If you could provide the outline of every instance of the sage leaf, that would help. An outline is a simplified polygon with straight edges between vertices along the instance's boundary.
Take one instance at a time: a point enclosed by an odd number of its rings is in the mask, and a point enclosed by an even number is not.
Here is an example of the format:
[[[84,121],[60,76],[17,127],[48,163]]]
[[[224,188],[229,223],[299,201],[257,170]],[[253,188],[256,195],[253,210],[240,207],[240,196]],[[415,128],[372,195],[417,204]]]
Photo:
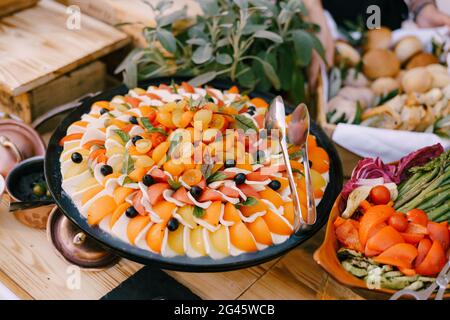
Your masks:
[[[186,18],[186,14],[187,8],[185,5],[184,7],[171,13],[161,16],[156,16],[156,22],[158,27],[163,27],[171,24],[175,22],[176,21]]]
[[[271,64],[263,60],[259,60],[261,63],[263,67],[264,72],[267,77],[270,81],[276,90],[279,90],[281,85],[280,82],[279,78]]]
[[[262,38],[270,40],[276,43],[281,43],[283,42],[283,38],[279,35],[273,32],[265,30],[259,30],[255,32],[253,36],[257,38]]]
[[[210,60],[212,56],[213,52],[212,45],[208,44],[204,46],[200,46],[194,50],[192,57],[192,61],[197,64],[202,64]]]
[[[233,0],[234,3],[241,9],[247,9],[248,7],[248,1],[246,0]]]
[[[197,87],[201,86],[213,80],[217,75],[218,74],[214,71],[211,71],[204,73],[195,77],[190,80],[189,79],[189,84],[193,85],[191,86]]]
[[[171,32],[161,28],[162,29],[157,29],[156,33],[157,37],[158,40],[161,44],[167,51],[171,53],[175,53],[176,49],[176,40],[174,36]]]
[[[234,115],[234,119],[237,121],[235,123],[239,129],[241,129],[245,132],[250,129],[257,131],[258,131],[258,129],[253,120],[250,118],[242,114],[237,114],[239,115]]]
[[[292,31],[292,37],[294,44],[295,53],[297,62],[302,66],[307,66],[311,62],[312,54],[313,43],[310,36],[306,31],[297,29],[297,30]]]
[[[230,55],[226,53],[216,54],[216,62],[222,65],[227,65],[232,63],[232,59]]]
[[[191,38],[186,41],[186,43],[192,45],[203,46],[207,44],[208,43],[205,39],[201,38]]]
[[[206,16],[215,16],[219,14],[220,14],[220,9],[218,3],[218,1],[214,0],[203,0],[197,2],[200,6],[203,12]]]

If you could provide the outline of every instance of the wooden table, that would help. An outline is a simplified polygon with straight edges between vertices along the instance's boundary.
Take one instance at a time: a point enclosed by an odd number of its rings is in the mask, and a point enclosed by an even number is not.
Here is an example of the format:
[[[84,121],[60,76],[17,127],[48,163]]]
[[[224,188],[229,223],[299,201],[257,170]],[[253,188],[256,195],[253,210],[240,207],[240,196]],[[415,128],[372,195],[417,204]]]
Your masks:
[[[55,253],[54,249],[47,240],[45,231],[28,228],[16,220],[12,214],[2,213],[0,217],[0,281],[21,299],[98,299],[113,289],[143,266],[123,258],[116,266],[105,271],[97,272],[81,272],[81,289],[71,289],[66,284],[74,270]],[[323,229],[311,239],[282,257],[259,266],[236,271],[217,273],[188,273],[168,271],[170,275],[204,299],[362,299],[349,289],[338,284],[313,261],[312,255],[323,239]]]

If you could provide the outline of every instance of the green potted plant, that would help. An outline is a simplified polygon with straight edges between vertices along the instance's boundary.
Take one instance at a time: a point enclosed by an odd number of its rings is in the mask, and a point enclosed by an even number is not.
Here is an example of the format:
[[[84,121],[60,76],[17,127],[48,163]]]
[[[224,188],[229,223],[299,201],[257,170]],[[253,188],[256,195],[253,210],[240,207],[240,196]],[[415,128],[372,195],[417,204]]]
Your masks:
[[[191,85],[202,85],[216,78],[227,79],[250,91],[254,89],[282,94],[294,103],[307,101],[306,70],[311,61],[313,49],[323,58],[324,50],[316,35],[319,27],[304,20],[307,12],[302,2],[298,0],[279,1],[259,0],[197,0],[204,14],[197,17],[195,22],[185,29],[174,34],[174,26],[185,19],[185,8],[177,11],[169,10],[173,1],[162,0],[154,6],[149,3],[156,16],[156,27],[144,27],[143,32],[148,43],[147,47],[134,49],[116,70],[123,73],[125,83],[130,87],[135,87],[139,81],[161,76],[183,75],[192,77]]]

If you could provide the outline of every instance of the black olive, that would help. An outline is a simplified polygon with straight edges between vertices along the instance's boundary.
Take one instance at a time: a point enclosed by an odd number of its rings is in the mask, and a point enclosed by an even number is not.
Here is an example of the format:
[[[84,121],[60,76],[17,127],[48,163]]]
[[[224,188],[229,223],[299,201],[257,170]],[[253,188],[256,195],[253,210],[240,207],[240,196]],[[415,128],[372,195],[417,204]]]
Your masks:
[[[246,177],[247,176],[243,173],[241,173],[237,174],[234,178],[234,180],[237,186],[238,185],[245,183]]]
[[[132,206],[128,208],[127,209],[125,212],[126,216],[130,218],[133,218],[137,216],[138,215],[138,211]]]
[[[137,141],[142,139],[144,138],[138,135],[134,136],[132,138],[132,143],[135,145]]]
[[[248,114],[253,116],[255,113],[255,111],[253,110],[248,110],[247,113]]]
[[[309,166],[312,167],[313,165],[312,161],[311,160],[307,161],[309,162]]]
[[[255,111],[256,111],[256,107],[254,106],[250,106],[249,105],[248,110]]]
[[[170,231],[174,231],[178,229],[179,225],[179,223],[177,219],[173,218],[171,219],[170,219],[167,225],[168,230]]]
[[[111,166],[107,165],[103,165],[100,169],[102,175],[105,176],[109,175],[109,174],[113,173],[113,170]]]
[[[109,110],[105,108],[101,108],[103,109],[100,109],[100,114],[102,115],[109,112]]]
[[[73,154],[72,152],[71,158],[72,162],[77,163],[81,163],[83,161],[83,157],[80,153],[76,152],[74,152]]]
[[[198,186],[193,186],[190,190],[190,194],[196,199],[201,196],[203,189]]]
[[[234,159],[226,159],[225,164],[224,162],[224,167],[227,168],[235,167],[236,165],[236,163]]]
[[[268,185],[270,188],[276,191],[276,190],[280,189],[281,185],[281,183],[277,180],[272,180]]]
[[[149,186],[153,184],[154,182],[154,180],[152,176],[147,174],[145,175],[144,176],[142,181],[144,185],[148,187]]]
[[[137,120],[136,116],[132,116],[129,118],[129,122],[132,124],[138,124],[138,120]]]

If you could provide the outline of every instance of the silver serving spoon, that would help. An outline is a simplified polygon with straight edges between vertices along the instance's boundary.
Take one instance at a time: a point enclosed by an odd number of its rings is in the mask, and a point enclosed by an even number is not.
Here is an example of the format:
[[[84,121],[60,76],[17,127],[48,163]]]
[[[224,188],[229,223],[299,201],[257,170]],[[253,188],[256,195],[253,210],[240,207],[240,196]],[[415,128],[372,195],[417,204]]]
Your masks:
[[[284,103],[281,97],[277,96],[271,103],[265,117],[265,126],[268,135],[270,134],[272,138],[275,137],[279,138],[282,154],[286,165],[286,169],[288,176],[289,184],[293,198],[295,211],[294,222],[294,230],[296,233],[304,222],[302,218],[301,208],[296,188],[296,184],[293,175],[289,159],[286,135],[286,129],[285,108]]]
[[[317,216],[311,176],[307,149],[307,139],[309,134],[310,122],[309,113],[306,104],[300,103],[292,114],[291,121],[288,128],[288,134],[289,142],[293,144],[301,147],[302,153],[302,160],[304,168],[305,181],[306,185],[307,207],[306,225],[313,225],[316,221]]]

